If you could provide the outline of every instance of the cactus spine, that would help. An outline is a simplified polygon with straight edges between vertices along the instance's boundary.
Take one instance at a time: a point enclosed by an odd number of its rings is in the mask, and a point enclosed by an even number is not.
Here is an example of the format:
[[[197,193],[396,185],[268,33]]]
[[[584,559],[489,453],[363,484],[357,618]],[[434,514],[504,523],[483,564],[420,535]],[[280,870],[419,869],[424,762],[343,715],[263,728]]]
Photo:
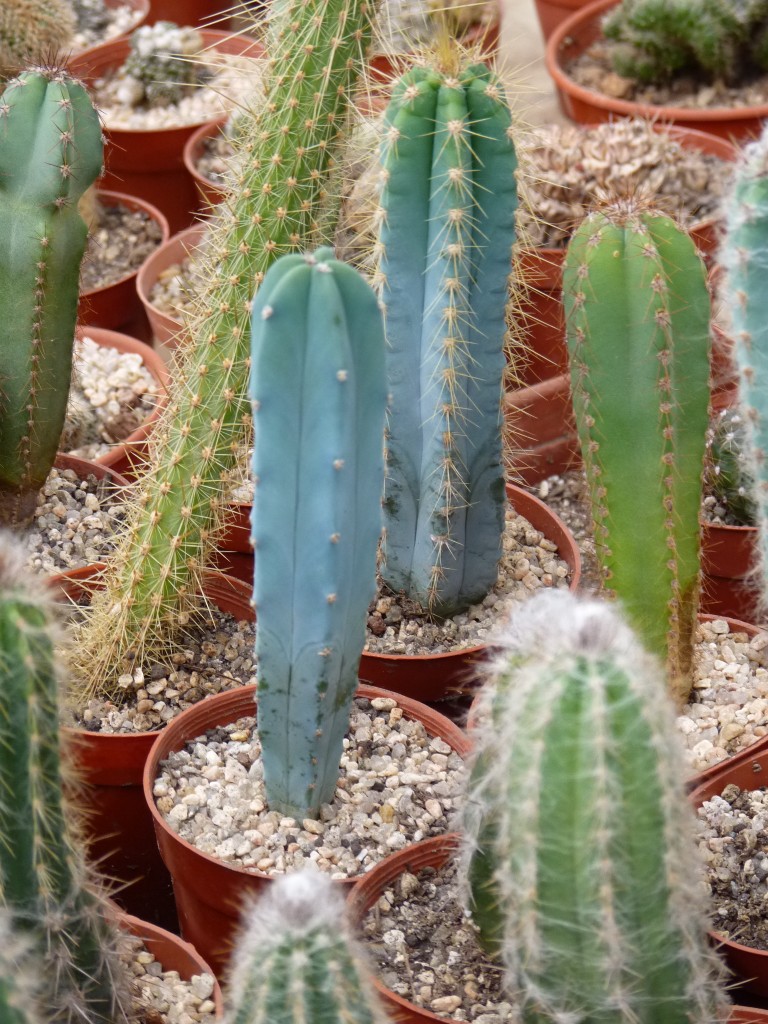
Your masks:
[[[0,793],[0,903],[9,911],[14,927],[30,936],[39,959],[39,972],[44,985],[44,1019],[66,1024],[114,1024],[125,1011],[124,990],[120,984],[122,968],[115,954],[116,939],[105,917],[105,906],[87,879],[87,870],[71,829],[72,810],[63,804],[55,659],[47,605],[34,591],[12,546],[12,537],[0,538]]]
[[[18,73],[24,66],[34,62],[51,61],[56,55],[70,45],[76,26],[75,14],[71,5],[65,0],[3,0],[0,10],[0,77],[8,77]]]
[[[344,125],[349,98],[370,34],[366,0],[286,0],[275,6],[269,27],[269,94],[240,118],[237,145],[243,149],[241,174],[228,199],[217,208],[210,229],[208,284],[199,294],[189,327],[191,340],[178,367],[167,414],[154,431],[150,465],[124,545],[111,564],[104,591],[81,638],[73,671],[89,690],[110,689],[118,675],[140,663],[145,652],[161,657],[195,606],[200,571],[209,557],[223,521],[229,470],[250,429],[247,382],[250,353],[250,307],[254,291],[270,264],[280,255],[303,248],[313,234],[329,166]]]
[[[709,404],[709,302],[704,265],[690,238],[667,217],[624,200],[589,215],[572,236],[564,264],[563,291],[575,415],[590,491],[597,553],[609,590],[622,601],[630,621],[650,650],[668,661],[671,685],[683,700],[689,692],[699,575],[699,512]]]
[[[645,1024],[718,1020],[727,1017],[719,961],[707,942],[708,915],[696,849],[694,815],[684,793],[685,766],[661,663],[645,652],[615,610],[603,601],[582,602],[561,592],[536,596],[515,614],[476,733],[476,757],[466,805],[467,850],[473,918],[503,960],[508,988],[522,999],[522,1020]]]
[[[740,377],[740,397],[747,440],[749,472],[753,482],[752,491],[755,507],[755,521],[760,531],[760,558],[764,605],[768,573],[768,412],[765,405],[768,394],[768,319],[765,313],[765,274],[768,269],[768,131],[764,130],[760,139],[746,147],[725,204],[724,217],[725,231],[720,250],[720,261],[725,271],[734,342],[734,354]]]
[[[3,297],[0,335],[0,523],[25,525],[33,516],[38,492],[52,467],[65,417],[71,372],[79,283],[79,267],[85,250],[87,229],[78,211],[78,200],[102,170],[102,143],[99,119],[83,86],[58,69],[27,70],[7,85],[0,99],[0,253],[0,293]]]
[[[505,510],[501,438],[504,314],[517,196],[515,179],[516,157],[511,134],[511,118],[498,77],[483,64],[443,71],[420,67],[409,70],[396,85],[385,118],[379,278],[386,316],[388,384],[391,396],[387,430],[387,470],[384,501],[385,535],[381,573],[386,584],[439,614],[451,614],[484,597],[496,582]]]
[[[321,872],[305,871],[276,879],[244,916],[243,928],[236,946],[229,981],[229,1006],[225,1015],[225,1024],[384,1024],[385,1018],[362,957],[344,919],[344,904],[335,883]]]
[[[269,806],[300,819],[317,815],[321,804],[332,801],[363,646],[368,606],[375,594],[376,555],[380,534],[380,501],[383,482],[383,432],[385,405],[384,340],[382,318],[374,292],[354,269],[334,259],[330,248],[322,248],[313,256],[283,256],[268,272],[254,302],[252,332],[252,393],[255,431],[253,473],[256,484],[253,508],[254,595],[257,612],[258,726]]]

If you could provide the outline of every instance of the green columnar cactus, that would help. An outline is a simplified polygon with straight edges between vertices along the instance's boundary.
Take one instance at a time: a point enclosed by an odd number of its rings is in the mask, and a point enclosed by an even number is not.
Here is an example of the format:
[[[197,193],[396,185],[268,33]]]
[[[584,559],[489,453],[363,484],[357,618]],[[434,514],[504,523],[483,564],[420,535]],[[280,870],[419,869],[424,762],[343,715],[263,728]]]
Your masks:
[[[116,1024],[128,1005],[121,979],[124,971],[116,955],[116,936],[105,915],[103,900],[91,886],[82,855],[72,833],[72,808],[64,806],[58,712],[58,684],[49,612],[44,598],[37,594],[9,535],[0,536],[0,793],[0,902],[9,912],[14,928],[29,936],[37,956],[45,1020],[65,1024]]]
[[[709,405],[709,299],[704,265],[691,239],[668,218],[625,199],[589,215],[572,236],[564,262],[563,293],[575,415],[590,491],[597,552],[608,590],[622,601],[629,619],[650,650],[667,661],[671,686],[684,701],[688,693],[698,595],[699,557],[699,513]]]
[[[710,1022],[727,1018],[721,965],[707,942],[708,914],[695,843],[694,814],[684,792],[685,765],[661,663],[643,650],[616,610],[603,601],[582,602],[566,592],[537,595],[513,616],[474,735],[476,747],[465,812],[470,911],[484,939],[503,961],[507,986],[518,995],[525,1024],[561,1021],[627,1024]]]
[[[26,65],[35,62],[52,60],[70,45],[76,26],[74,11],[67,0],[4,0],[0,6],[0,77],[5,78],[16,74]]]
[[[141,484],[140,506],[129,525],[126,543],[112,562],[104,591],[80,641],[74,671],[91,690],[113,688],[118,675],[140,663],[144,652],[161,657],[194,606],[200,571],[209,558],[224,517],[228,474],[251,426],[247,399],[251,299],[267,268],[280,255],[314,244],[317,212],[324,198],[324,183],[345,122],[349,101],[370,33],[367,0],[287,0],[275,6],[270,23],[268,93],[253,110],[244,111],[236,144],[242,169],[229,197],[217,208],[209,232],[207,284],[198,297],[187,331],[193,340],[182,351],[166,415],[153,432],[150,470]]]
[[[25,525],[34,513],[37,495],[52,467],[64,421],[70,382],[79,284],[79,269],[86,245],[87,228],[78,211],[78,200],[100,172],[102,164],[101,123],[84,87],[57,68],[27,70],[7,85],[0,99],[0,286],[0,504],[0,523]]]
[[[344,917],[344,903],[335,883],[319,871],[304,871],[276,879],[244,915],[243,927],[235,948],[229,982],[225,1024],[385,1024],[386,1020],[363,959]]]
[[[419,66],[409,70],[396,85],[385,117],[379,277],[386,318],[388,383],[391,396],[387,432],[387,472],[384,503],[385,533],[381,571],[384,582],[440,614],[450,614],[482,599],[496,582],[506,502],[501,450],[501,401],[504,367],[504,307],[517,200],[515,148],[511,136],[511,117],[498,76],[484,65],[443,72]]]
[[[312,256],[283,256],[268,272],[254,302],[252,330],[252,384],[255,436],[252,471],[256,484],[253,507],[254,601],[257,613],[258,719],[266,791],[270,806],[299,819],[318,815],[321,804],[332,802],[364,642],[368,606],[376,591],[376,558],[381,529],[380,501],[383,484],[383,435],[386,398],[383,319],[374,292],[354,269],[334,259],[331,248],[322,248]]]

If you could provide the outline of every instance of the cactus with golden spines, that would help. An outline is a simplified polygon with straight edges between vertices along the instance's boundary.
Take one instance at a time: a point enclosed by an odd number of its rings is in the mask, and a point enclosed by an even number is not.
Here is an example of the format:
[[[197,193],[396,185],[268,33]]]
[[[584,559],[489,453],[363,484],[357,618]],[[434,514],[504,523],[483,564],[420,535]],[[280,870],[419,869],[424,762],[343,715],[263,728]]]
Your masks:
[[[240,117],[235,158],[240,171],[227,199],[214,211],[208,234],[206,284],[197,296],[187,327],[190,342],[182,347],[168,408],[153,435],[150,462],[123,546],[111,561],[105,590],[99,598],[79,640],[74,670],[89,691],[113,687],[116,677],[140,663],[144,654],[161,657],[196,605],[200,572],[209,558],[223,524],[229,474],[251,429],[247,384],[250,349],[249,313],[253,292],[276,257],[314,244],[335,147],[342,137],[353,87],[370,35],[368,0],[288,0],[275,7],[268,26],[267,50],[271,57],[267,96]]]

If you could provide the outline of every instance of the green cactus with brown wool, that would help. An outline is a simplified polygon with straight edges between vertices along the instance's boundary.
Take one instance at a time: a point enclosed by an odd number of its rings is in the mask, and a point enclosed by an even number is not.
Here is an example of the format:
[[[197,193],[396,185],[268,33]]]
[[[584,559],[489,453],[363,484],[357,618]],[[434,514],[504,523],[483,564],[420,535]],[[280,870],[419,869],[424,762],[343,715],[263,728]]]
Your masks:
[[[254,108],[242,112],[237,140],[239,176],[227,198],[216,208],[209,227],[204,287],[196,297],[186,330],[192,340],[182,348],[167,411],[153,433],[148,471],[140,487],[139,505],[129,523],[126,539],[108,570],[106,584],[78,641],[74,671],[89,690],[115,689],[116,677],[140,664],[143,656],[162,657],[196,606],[200,574],[223,527],[230,471],[252,428],[246,387],[250,357],[250,308],[254,292],[271,263],[281,255],[314,245],[319,211],[324,210],[325,184],[345,124],[349,103],[371,30],[367,0],[286,0],[275,7],[270,21],[268,93]]]
[[[70,46],[76,27],[75,13],[68,0],[2,0],[0,7],[0,79],[13,76],[32,63],[52,61]]]
[[[484,64],[466,64],[454,53],[441,69],[416,66],[396,83],[385,117],[382,156],[383,175],[378,282],[385,311],[389,408],[386,440],[385,527],[380,570],[383,582],[439,615],[453,614],[484,598],[497,580],[506,505],[501,436],[505,322],[504,316],[517,202],[516,159],[510,112],[499,77]]]
[[[78,211],[78,200],[102,170],[102,138],[99,118],[84,87],[60,68],[26,70],[7,84],[0,98],[0,293],[0,523],[25,526],[34,515],[37,496],[52,467],[64,423],[71,376],[80,269],[88,230]]]
[[[704,1024],[728,1018],[723,966],[707,938],[711,912],[696,844],[695,815],[684,790],[687,769],[661,662],[644,650],[616,608],[603,601],[585,601],[563,591],[538,594],[513,614],[508,631],[499,638],[499,652],[473,732],[475,758],[465,802],[464,833],[468,907],[484,941],[502,963],[506,988],[515,995],[523,1024],[569,1021],[580,1024]]]
[[[563,292],[574,408],[589,488],[596,549],[606,591],[621,600],[630,622],[651,651],[667,662],[671,685],[683,702],[689,693],[699,586],[699,521],[709,404],[709,337],[710,303],[704,264],[689,236],[666,216],[626,199],[589,214],[572,236],[564,263]]]
[[[58,680],[50,600],[25,570],[16,539],[4,533],[0,537],[0,793],[0,905],[8,911],[13,927],[26,937],[36,956],[41,985],[40,1001],[43,1019],[51,1024],[114,1024],[128,1013],[127,978],[117,954],[118,938],[103,899],[89,875],[73,824],[74,808],[65,804],[62,794],[63,757],[59,732]]]

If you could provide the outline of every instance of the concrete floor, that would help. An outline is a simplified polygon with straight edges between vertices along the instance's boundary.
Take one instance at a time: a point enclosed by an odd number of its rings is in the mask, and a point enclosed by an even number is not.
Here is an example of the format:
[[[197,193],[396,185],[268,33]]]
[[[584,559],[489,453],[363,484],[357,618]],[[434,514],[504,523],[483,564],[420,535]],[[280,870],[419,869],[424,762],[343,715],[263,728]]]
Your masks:
[[[544,65],[544,44],[533,0],[502,0],[502,20],[500,50],[498,65],[504,76],[514,107],[523,121],[529,124],[539,124],[553,122],[568,123],[559,110],[552,83]]]

